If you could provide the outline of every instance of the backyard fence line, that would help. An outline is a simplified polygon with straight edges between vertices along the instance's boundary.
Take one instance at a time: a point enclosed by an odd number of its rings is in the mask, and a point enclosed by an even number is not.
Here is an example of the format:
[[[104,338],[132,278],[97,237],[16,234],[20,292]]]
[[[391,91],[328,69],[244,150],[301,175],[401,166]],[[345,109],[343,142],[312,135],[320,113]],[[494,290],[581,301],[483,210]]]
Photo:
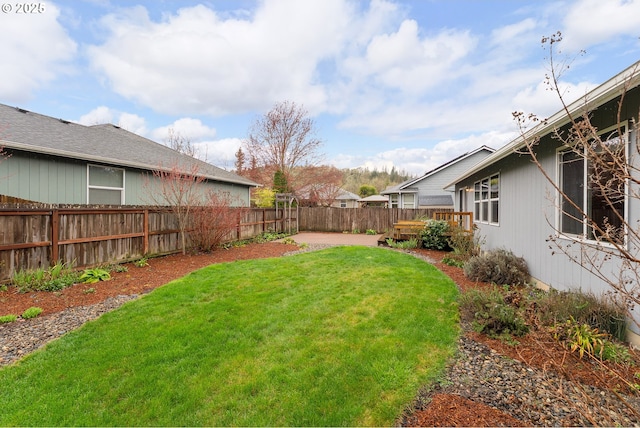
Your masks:
[[[7,280],[17,271],[44,268],[61,261],[79,268],[136,260],[143,257],[175,253],[181,251],[180,245],[179,226],[175,216],[166,208],[150,207],[35,204],[0,204],[0,280]],[[443,210],[425,209],[299,207],[292,210],[277,210],[273,208],[238,208],[237,222],[231,233],[230,240],[235,241],[253,238],[267,232],[298,231],[332,232],[357,232],[364,233],[368,230],[384,233],[393,229],[393,225],[400,220],[410,220],[420,217],[431,218],[434,212]]]
[[[0,209],[0,280],[8,280],[16,271],[44,268],[61,261],[79,268],[136,260],[143,257],[175,253],[181,251],[180,245],[179,226],[174,214],[165,208],[151,207],[138,207],[70,206],[39,204],[1,204]],[[230,234],[230,241],[250,239],[269,231],[283,230],[283,222],[297,225],[295,218],[283,218],[285,213],[280,212],[277,219],[275,209],[248,209],[238,208],[237,222]]]
[[[401,220],[413,220],[419,218],[432,218],[434,214],[446,211],[453,211],[453,209],[410,209],[375,207],[357,208],[314,207],[300,207],[299,212],[299,227],[301,231],[330,232],[355,232],[364,233],[368,230],[373,230],[379,233],[385,233],[393,230],[394,224]]]

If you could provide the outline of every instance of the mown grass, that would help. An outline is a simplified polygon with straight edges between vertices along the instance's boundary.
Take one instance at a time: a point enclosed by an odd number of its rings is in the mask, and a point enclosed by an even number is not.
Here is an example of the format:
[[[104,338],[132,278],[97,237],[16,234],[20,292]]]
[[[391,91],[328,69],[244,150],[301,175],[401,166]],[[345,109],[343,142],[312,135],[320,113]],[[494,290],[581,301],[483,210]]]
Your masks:
[[[0,425],[97,426],[333,426],[392,425],[423,385],[437,379],[454,351],[458,332],[457,289],[451,280],[429,264],[405,254],[377,248],[341,247],[283,258],[243,261],[214,265],[198,270],[114,311],[65,336],[18,363],[0,370]]]

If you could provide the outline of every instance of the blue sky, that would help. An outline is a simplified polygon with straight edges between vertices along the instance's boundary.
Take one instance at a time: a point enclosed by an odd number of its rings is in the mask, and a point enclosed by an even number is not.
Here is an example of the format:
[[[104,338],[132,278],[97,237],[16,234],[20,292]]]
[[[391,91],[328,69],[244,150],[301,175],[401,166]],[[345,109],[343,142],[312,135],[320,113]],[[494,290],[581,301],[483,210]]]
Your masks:
[[[497,149],[516,136],[511,113],[516,110],[547,116],[559,110],[559,101],[542,84],[549,65],[540,38],[562,31],[562,53],[570,57],[585,49],[562,78],[570,100],[575,99],[640,59],[640,0],[586,0],[564,1],[527,0],[473,1],[451,0],[392,1],[378,0],[280,0],[142,1],[76,0],[47,2],[35,13],[17,13],[18,3],[5,3],[0,14],[0,51],[4,56],[0,74],[0,103],[89,125],[109,122],[159,142],[165,142],[169,128],[190,139],[213,164],[232,170],[234,155],[252,122],[280,101],[288,100],[303,105],[315,120],[326,163],[340,167],[397,168],[418,175],[483,144]]]

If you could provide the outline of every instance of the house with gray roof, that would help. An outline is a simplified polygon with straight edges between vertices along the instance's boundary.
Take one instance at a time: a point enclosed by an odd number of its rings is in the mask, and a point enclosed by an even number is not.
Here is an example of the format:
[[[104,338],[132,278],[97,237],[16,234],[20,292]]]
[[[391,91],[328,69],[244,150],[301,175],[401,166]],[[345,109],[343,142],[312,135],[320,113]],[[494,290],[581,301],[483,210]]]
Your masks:
[[[636,177],[640,164],[638,138],[640,103],[640,61],[636,63],[524,133],[447,184],[456,188],[457,207],[466,207],[473,212],[478,234],[483,238],[485,249],[506,249],[525,259],[534,281],[541,287],[559,290],[577,290],[602,295],[613,291],[613,285],[628,287],[638,293],[637,261],[640,256],[638,237],[640,233],[640,201]],[[621,170],[628,168],[629,179],[620,185],[611,177],[605,186],[597,180],[585,145],[564,139],[584,117],[589,117],[589,124],[601,142],[625,155],[622,163],[609,162]],[[636,294],[634,322],[630,323],[630,340],[640,347],[640,301]],[[609,238],[599,232],[610,227],[622,228],[620,235]],[[533,160],[525,141],[536,142],[532,147],[539,166]],[[622,192],[624,197],[610,197],[611,188]],[[625,256],[634,258],[630,266]]]
[[[259,185],[248,179],[205,162],[180,153],[170,148],[110,124],[87,126],[0,104],[0,146],[8,156],[0,164],[0,195],[41,203],[66,204],[147,205],[158,199],[149,196],[151,186],[146,185],[153,177],[153,171],[169,171],[176,167],[185,173],[196,171],[198,176],[203,178],[203,189],[225,192],[239,205],[249,206],[249,188]]]
[[[306,186],[295,192],[296,195],[301,205],[310,206],[326,206],[342,208],[357,208],[358,204],[359,196],[353,193],[334,185],[328,185],[320,183],[319,184]]]
[[[482,146],[477,149],[466,153],[429,171],[422,176],[385,189],[381,194],[389,198],[388,208],[419,208],[454,209],[454,187],[446,185],[456,177],[494,152],[493,148]]]

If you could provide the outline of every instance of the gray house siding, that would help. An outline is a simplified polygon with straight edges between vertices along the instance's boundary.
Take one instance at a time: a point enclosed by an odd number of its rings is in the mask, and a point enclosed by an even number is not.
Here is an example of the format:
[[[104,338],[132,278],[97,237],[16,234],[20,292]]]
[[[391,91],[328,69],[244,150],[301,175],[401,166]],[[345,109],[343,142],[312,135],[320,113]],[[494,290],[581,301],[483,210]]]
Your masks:
[[[0,194],[45,203],[86,204],[86,182],[87,172],[85,163],[70,160],[52,159],[48,156],[15,152],[11,152],[11,157],[0,162]]]
[[[548,238],[556,235],[559,214],[557,207],[557,193],[528,155],[517,153],[515,149],[519,148],[519,142],[515,140],[495,155],[457,179],[455,185],[457,198],[456,206],[461,206],[460,196],[465,198],[466,206],[473,210],[474,202],[474,183],[499,172],[500,177],[499,198],[499,221],[497,225],[477,222],[478,234],[484,239],[484,249],[505,248],[526,259],[532,276],[540,283],[560,290],[579,289],[599,294],[611,290],[606,283],[561,253]],[[558,181],[558,151],[561,147],[560,143],[550,135],[552,129],[546,128],[536,149],[538,159],[544,169],[554,181]],[[601,131],[616,125],[620,90],[616,90],[607,102],[591,106],[591,122]],[[621,117],[621,122],[638,116],[640,108],[640,87],[636,87],[625,95],[625,102]],[[632,225],[640,224],[640,200],[630,197],[626,205],[628,223]],[[629,151],[632,161],[639,162],[636,132],[629,132]],[[619,261],[612,260],[603,265],[608,277],[616,278],[620,272]],[[559,242],[573,244],[570,250],[579,258],[583,248],[574,238],[558,236]],[[555,126],[566,126],[566,118],[556,114]],[[631,327],[636,334],[640,334],[636,326]],[[640,251],[636,247],[632,252]]]
[[[70,204],[87,204],[87,164],[98,165],[94,163],[30,153],[7,150],[12,155],[0,163],[0,194],[43,203]],[[153,188],[146,183],[153,178],[151,172],[124,168],[125,174],[125,205],[144,205],[154,203],[148,192]],[[249,187],[223,182],[209,181],[202,183],[202,191],[206,192],[210,190],[229,193],[235,205],[249,206]]]

